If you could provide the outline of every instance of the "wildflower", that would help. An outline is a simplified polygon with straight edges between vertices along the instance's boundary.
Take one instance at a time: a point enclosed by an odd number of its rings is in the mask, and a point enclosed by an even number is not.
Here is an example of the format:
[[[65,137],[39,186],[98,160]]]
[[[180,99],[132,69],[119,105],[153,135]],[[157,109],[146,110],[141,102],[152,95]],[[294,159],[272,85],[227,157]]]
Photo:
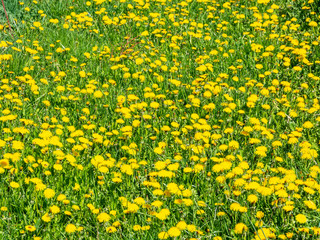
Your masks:
[[[47,188],[44,192],[44,196],[48,199],[53,198],[55,195],[55,191],[53,189]]]
[[[318,26],[317,22],[313,21],[311,21],[311,23],[310,21],[308,25],[312,27],[314,27]]]
[[[302,214],[299,214],[295,216],[296,221],[301,224],[303,224],[307,222],[307,220],[306,216]]]
[[[256,216],[259,220],[260,219],[264,217],[264,213],[262,211],[258,211],[256,214]]]
[[[103,97],[103,93],[100,91],[95,91],[93,95],[95,99],[96,98],[99,98]]]
[[[112,233],[117,232],[117,229],[113,226],[108,227],[106,229],[107,233]]]
[[[258,201],[258,197],[255,195],[252,194],[247,197],[248,202],[252,203],[256,203]]]
[[[47,212],[44,216],[43,215],[41,219],[45,222],[50,222],[51,220],[51,218]]]
[[[1,211],[7,211],[8,210],[6,206],[5,208],[4,206],[0,208]]]
[[[234,150],[239,148],[239,143],[238,142],[233,140],[234,141],[229,142],[229,147],[230,149],[234,149]]]
[[[224,212],[219,212],[218,211],[217,216],[225,216],[227,214]]]
[[[145,200],[143,198],[139,197],[135,199],[134,202],[138,204],[138,205],[142,205],[145,204]]]
[[[262,195],[265,196],[270,196],[273,192],[273,190],[272,189],[267,187],[262,187],[262,186],[258,188],[257,191],[258,192]]]
[[[181,221],[177,223],[176,227],[180,230],[185,230],[187,227],[187,225],[185,221]]]
[[[180,232],[179,228],[175,227],[173,227],[169,229],[168,232],[169,236],[172,237],[177,237],[181,235],[181,230]]]
[[[248,228],[245,224],[241,223],[237,223],[239,224],[236,224],[235,229],[234,229],[236,234],[242,234],[242,233],[247,231],[248,229]]]
[[[306,201],[304,201],[304,203],[309,209],[316,210],[317,208],[316,204],[312,201],[310,200]]]
[[[13,141],[12,144],[12,148],[17,150],[21,150],[24,149],[24,143],[19,141]]]
[[[306,121],[303,125],[303,128],[308,129],[312,128],[313,126],[313,125],[310,121]]]
[[[34,232],[36,229],[36,227],[31,225],[27,225],[26,227],[25,225],[25,229],[30,232]]]
[[[167,219],[167,218],[170,214],[170,213],[169,209],[162,209],[160,212],[155,215],[158,219],[163,220]]]
[[[161,232],[158,234],[158,238],[161,239],[166,239],[170,236],[169,235],[167,232]]]
[[[60,208],[58,206],[54,205],[49,208],[52,213],[55,214],[59,213],[60,212]]]
[[[73,233],[77,231],[77,227],[73,224],[68,224],[65,229],[66,232],[69,233]]]
[[[256,148],[255,154],[256,154],[262,157],[266,157],[267,148],[264,146],[260,146]]]
[[[140,65],[145,61],[141,58],[137,58],[135,61],[136,65]]]
[[[19,188],[20,186],[20,184],[16,182],[12,181],[11,183],[10,181],[10,186],[13,188]]]
[[[128,201],[128,206],[127,204],[128,209],[124,211],[127,213],[134,213],[138,211],[139,210],[139,206],[135,204],[133,204],[129,202]]]
[[[81,78],[82,78],[86,77],[86,73],[84,71],[80,71],[79,74]]]
[[[293,210],[294,208],[294,206],[292,205],[288,205],[284,206],[281,208],[287,212],[289,212]]]
[[[140,231],[141,230],[141,226],[139,225],[134,225],[133,228],[134,231]]]
[[[187,230],[190,232],[195,232],[197,230],[195,225],[190,224],[188,225],[187,226]]]
[[[100,213],[102,214],[99,214],[97,218],[99,222],[108,222],[111,218],[109,214],[105,213]]]

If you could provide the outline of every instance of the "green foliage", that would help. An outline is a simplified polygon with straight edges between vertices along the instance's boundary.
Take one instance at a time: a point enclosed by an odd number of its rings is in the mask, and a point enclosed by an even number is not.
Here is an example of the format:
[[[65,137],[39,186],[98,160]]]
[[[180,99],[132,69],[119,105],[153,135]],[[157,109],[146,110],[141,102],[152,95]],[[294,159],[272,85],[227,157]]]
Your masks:
[[[0,14],[0,132],[0,239],[269,239],[318,239],[320,233],[319,136],[319,63],[319,1],[284,1],[256,0],[252,1],[174,0],[132,0],[108,1],[57,0],[19,1],[5,1],[14,36],[12,40],[3,10]]]

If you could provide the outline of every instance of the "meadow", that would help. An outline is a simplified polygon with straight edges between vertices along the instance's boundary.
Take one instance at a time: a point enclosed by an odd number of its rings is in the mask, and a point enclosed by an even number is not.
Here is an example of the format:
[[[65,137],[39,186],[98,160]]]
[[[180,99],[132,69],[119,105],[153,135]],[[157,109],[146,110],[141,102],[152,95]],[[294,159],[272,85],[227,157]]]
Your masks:
[[[4,0],[12,31],[8,25],[4,10],[0,8],[0,239],[144,239],[211,239],[215,240],[240,239],[258,240],[275,239],[320,239],[320,169],[319,165],[320,85],[320,1],[315,0],[109,0]]]

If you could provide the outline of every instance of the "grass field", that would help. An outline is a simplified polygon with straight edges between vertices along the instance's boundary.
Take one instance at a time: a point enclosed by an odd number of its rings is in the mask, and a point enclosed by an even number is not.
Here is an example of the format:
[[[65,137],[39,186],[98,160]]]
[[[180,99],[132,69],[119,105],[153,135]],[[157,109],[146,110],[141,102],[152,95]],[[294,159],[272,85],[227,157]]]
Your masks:
[[[316,0],[237,0],[233,1],[211,0],[35,0],[5,1],[12,32],[9,27],[3,10],[0,6],[0,225],[0,239],[189,239],[247,239],[252,240],[279,239],[320,239],[320,169],[319,165],[320,123],[320,2]]]

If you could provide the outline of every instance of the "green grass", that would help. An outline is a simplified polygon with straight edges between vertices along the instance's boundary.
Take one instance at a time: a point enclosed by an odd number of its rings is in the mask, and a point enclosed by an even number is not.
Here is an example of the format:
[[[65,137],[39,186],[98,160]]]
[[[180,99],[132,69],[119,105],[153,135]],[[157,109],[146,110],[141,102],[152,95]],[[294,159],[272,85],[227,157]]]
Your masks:
[[[318,239],[320,234],[319,185],[319,97],[319,1],[233,1],[228,4],[224,1],[157,1],[70,1],[14,1],[5,1],[14,37],[10,34],[2,7],[0,10],[0,83],[0,140],[0,239],[240,239]]]

